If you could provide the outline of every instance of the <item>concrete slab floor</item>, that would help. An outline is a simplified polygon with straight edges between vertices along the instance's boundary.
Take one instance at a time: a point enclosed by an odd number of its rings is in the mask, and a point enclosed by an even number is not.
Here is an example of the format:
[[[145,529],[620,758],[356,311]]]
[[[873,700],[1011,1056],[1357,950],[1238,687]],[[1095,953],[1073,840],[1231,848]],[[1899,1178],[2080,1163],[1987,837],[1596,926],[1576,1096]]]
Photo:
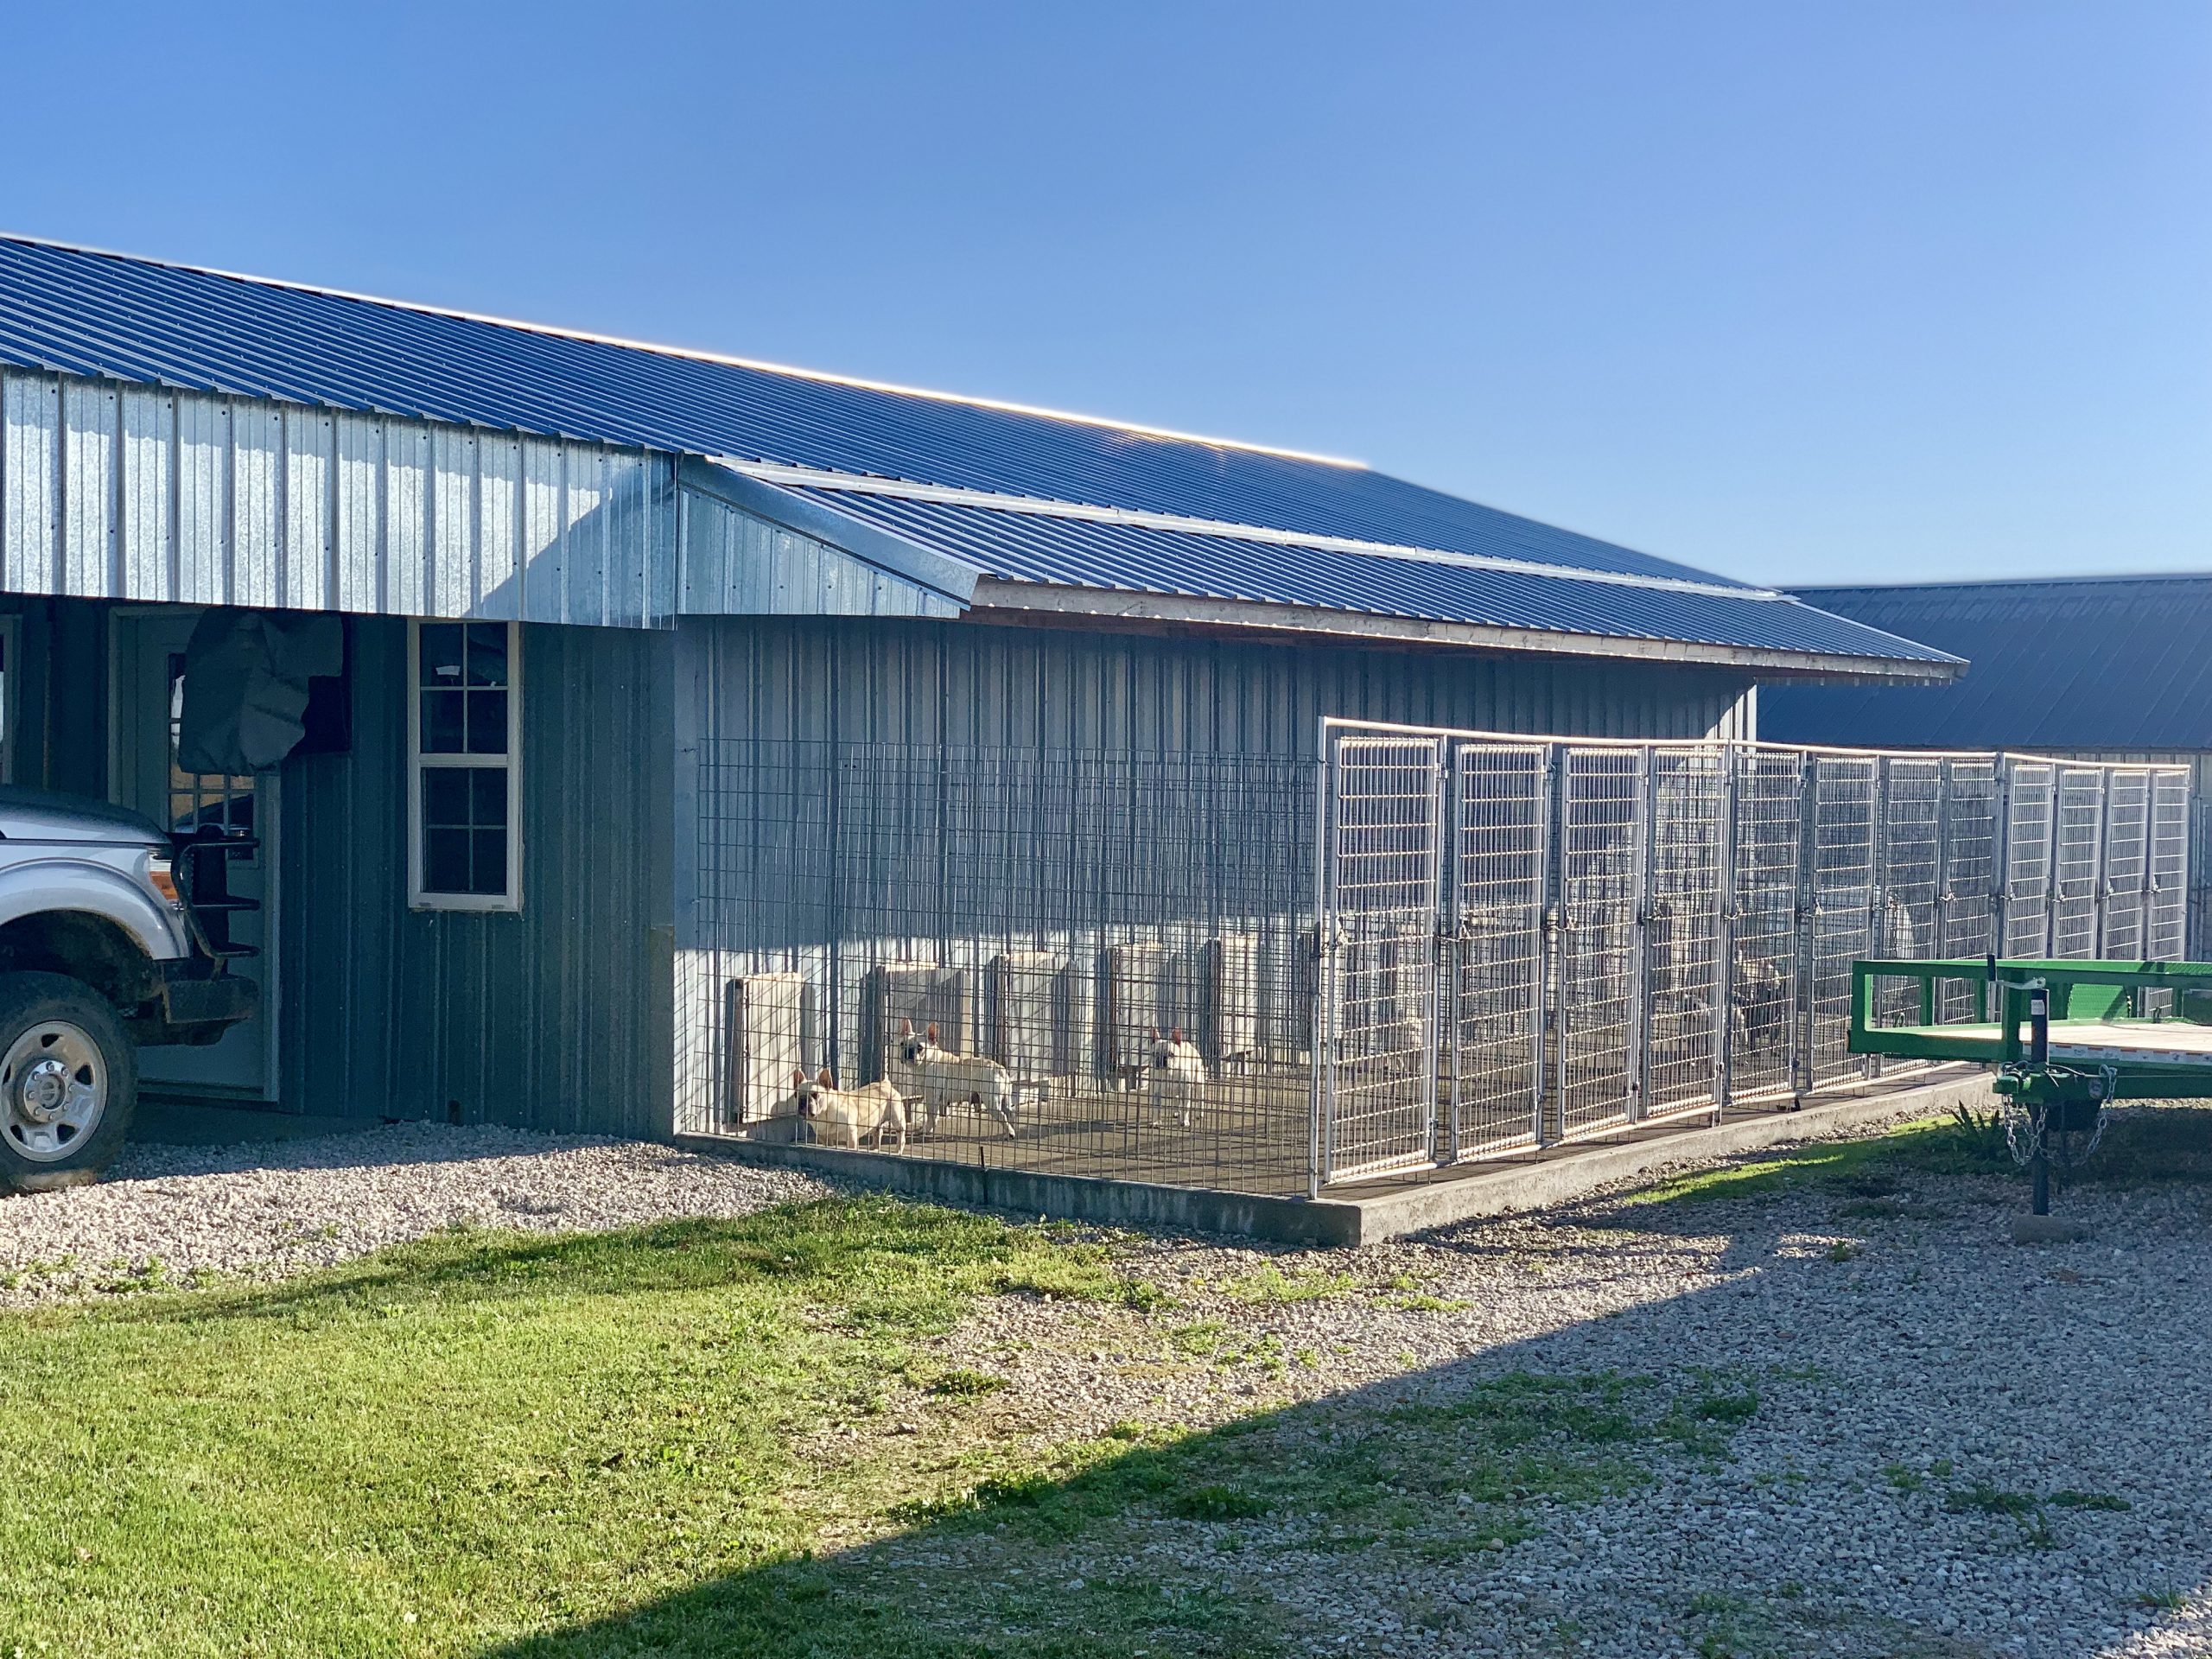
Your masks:
[[[1096,1222],[1238,1235],[1287,1243],[1356,1247],[1471,1219],[1561,1204],[1610,1185],[1827,1135],[1874,1130],[1891,1123],[1947,1113],[1962,1104],[1986,1112],[1993,1102],[1988,1075],[1979,1067],[1958,1066],[1920,1071],[1810,1098],[1801,1110],[1757,1109],[1732,1112],[1718,1126],[1695,1117],[1503,1159],[1424,1172],[1422,1177],[1331,1189],[1314,1200],[1000,1166],[992,1167],[872,1151],[707,1135],[678,1135],[677,1144],[757,1162],[803,1167],[940,1201]]]

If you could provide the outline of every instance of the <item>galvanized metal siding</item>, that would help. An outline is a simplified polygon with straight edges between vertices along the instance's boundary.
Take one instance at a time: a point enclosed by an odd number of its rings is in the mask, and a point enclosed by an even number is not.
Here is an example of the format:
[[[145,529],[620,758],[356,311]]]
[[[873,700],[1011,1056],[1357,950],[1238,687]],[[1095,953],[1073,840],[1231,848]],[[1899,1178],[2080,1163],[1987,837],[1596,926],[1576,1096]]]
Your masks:
[[[670,662],[669,636],[601,629],[524,628],[523,778],[524,908],[518,916],[410,911],[406,895],[405,623],[363,620],[353,626],[354,728],[350,753],[297,759],[283,769],[282,1095],[298,1109],[359,1115],[495,1121],[546,1129],[645,1135],[666,1133],[671,1089]]]
[[[677,605],[683,613],[700,614],[823,614],[849,616],[957,616],[961,607],[950,599],[874,567],[827,543],[749,514],[696,490],[681,493],[682,580]]]
[[[664,626],[676,612],[676,512],[673,461],[641,451],[67,377],[0,372],[0,588],[19,594],[641,627]]]
[[[1637,664],[1462,655],[949,623],[688,618],[678,628],[679,716],[700,734],[1105,749],[1197,750],[1286,755],[1311,753],[1322,715],[1522,732],[1614,736],[1688,737],[1744,734],[1747,678],[1726,671]]]

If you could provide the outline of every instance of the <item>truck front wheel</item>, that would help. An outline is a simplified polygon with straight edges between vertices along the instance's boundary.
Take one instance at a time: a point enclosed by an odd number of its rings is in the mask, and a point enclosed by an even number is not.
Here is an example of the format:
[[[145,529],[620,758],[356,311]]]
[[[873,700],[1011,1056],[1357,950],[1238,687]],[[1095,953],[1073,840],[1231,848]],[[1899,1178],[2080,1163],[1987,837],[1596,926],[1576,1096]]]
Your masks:
[[[115,1011],[106,1000],[79,981],[57,974],[24,972],[0,975],[0,1192],[35,1192],[92,1180],[111,1160],[123,1145],[136,1099],[137,1056]]]

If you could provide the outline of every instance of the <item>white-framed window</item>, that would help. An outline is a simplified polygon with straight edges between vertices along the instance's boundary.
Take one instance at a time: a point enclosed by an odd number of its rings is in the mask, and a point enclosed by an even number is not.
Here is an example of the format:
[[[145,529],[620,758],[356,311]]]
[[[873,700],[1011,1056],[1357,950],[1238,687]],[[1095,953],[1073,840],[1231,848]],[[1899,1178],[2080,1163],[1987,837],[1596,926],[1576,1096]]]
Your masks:
[[[410,901],[417,908],[483,911],[518,911],[521,902],[520,772],[521,687],[519,624],[422,621],[410,623],[409,663]]]

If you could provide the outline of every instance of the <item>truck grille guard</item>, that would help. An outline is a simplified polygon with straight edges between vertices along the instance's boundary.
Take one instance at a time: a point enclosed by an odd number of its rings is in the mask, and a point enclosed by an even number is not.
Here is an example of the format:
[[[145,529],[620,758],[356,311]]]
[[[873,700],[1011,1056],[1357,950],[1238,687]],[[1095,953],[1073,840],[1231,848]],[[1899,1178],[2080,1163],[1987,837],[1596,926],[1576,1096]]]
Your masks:
[[[260,911],[260,901],[232,895],[228,885],[228,866],[232,857],[259,849],[259,839],[250,833],[234,833],[213,825],[203,825],[189,834],[175,836],[175,865],[188,923],[197,947],[219,963],[257,956],[259,948],[234,943],[231,936],[231,918],[234,914]]]

